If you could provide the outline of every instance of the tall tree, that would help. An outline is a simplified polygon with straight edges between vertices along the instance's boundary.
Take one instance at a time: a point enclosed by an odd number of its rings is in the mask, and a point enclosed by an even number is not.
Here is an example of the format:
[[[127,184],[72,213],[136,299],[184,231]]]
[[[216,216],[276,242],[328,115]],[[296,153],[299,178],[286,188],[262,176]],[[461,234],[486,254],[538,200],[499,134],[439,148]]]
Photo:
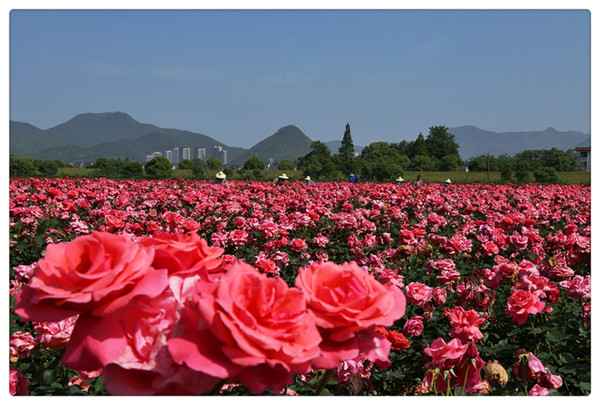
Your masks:
[[[448,132],[448,128],[444,126],[434,126],[429,128],[429,133],[425,140],[426,146],[430,156],[442,162],[445,156],[454,156],[459,163],[460,160],[459,151],[458,153],[459,146],[455,141],[454,135]]]
[[[408,148],[408,157],[412,160],[415,156],[422,155],[426,156],[429,155],[426,142],[424,136],[420,133],[415,141],[409,143]]]
[[[355,171],[354,159],[354,155],[355,151],[351,135],[350,125],[347,122],[345,129],[343,137],[340,148],[338,149],[339,169],[341,171],[346,175],[347,175]]]

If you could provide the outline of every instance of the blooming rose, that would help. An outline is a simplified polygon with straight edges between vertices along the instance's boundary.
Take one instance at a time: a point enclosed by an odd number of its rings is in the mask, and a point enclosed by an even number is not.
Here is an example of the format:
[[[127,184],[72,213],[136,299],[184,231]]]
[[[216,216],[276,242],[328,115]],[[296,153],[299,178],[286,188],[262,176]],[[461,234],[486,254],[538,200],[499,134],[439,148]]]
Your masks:
[[[237,246],[242,245],[248,243],[248,233],[245,231],[240,229],[236,229],[229,233],[229,240],[232,245]]]
[[[445,288],[439,287],[435,287],[433,293],[433,299],[436,306],[442,306],[446,302],[447,296],[447,291]]]
[[[473,310],[466,310],[459,306],[458,306],[446,312],[446,316],[449,318],[450,324],[453,329],[450,333],[450,337],[458,338],[463,342],[471,341],[476,342],[484,336],[479,329],[479,326],[485,322],[485,318],[480,318],[478,313]]]
[[[151,265],[154,255],[153,250],[139,245],[125,235],[115,235],[104,232],[96,232],[90,235],[81,236],[69,243],[52,244],[48,246],[45,257],[38,261],[30,283],[18,292],[14,312],[27,321],[54,322],[89,311],[97,315],[108,313],[116,310],[127,303],[131,298],[137,295],[155,296],[159,294],[168,283],[166,270],[155,270]]]
[[[535,384],[529,391],[528,395],[531,396],[549,396],[549,392],[548,389],[544,388],[537,384]]]
[[[264,252],[260,252],[260,254],[255,257],[254,266],[256,268],[262,273],[266,274],[270,274],[279,275],[279,269],[275,263],[275,262],[267,258],[264,254]]]
[[[304,373],[310,371],[310,362],[319,352],[320,337],[313,319],[307,311],[304,295],[300,290],[288,287],[283,279],[269,278],[242,262],[231,265],[217,284],[200,280],[196,284],[196,292],[187,298],[177,334],[168,340],[169,352],[177,363],[219,379],[237,378],[254,393],[261,393],[266,387],[277,392],[293,381],[290,373]]]
[[[422,306],[429,302],[433,297],[433,288],[421,283],[413,282],[405,287],[405,291],[408,301],[415,305]]]
[[[29,390],[28,390],[30,383],[29,379],[24,375],[16,368],[10,368],[9,375],[9,393],[13,396],[17,395],[21,396],[25,396],[29,394]]]
[[[46,323],[33,322],[33,327],[37,335],[36,339],[44,348],[56,350],[61,350],[65,348],[69,341],[77,319],[77,316],[73,316],[57,322],[44,322]]]
[[[414,316],[406,322],[403,328],[403,333],[408,336],[419,336],[422,332],[424,326],[423,321],[423,316]]]
[[[303,250],[307,249],[307,247],[308,247],[306,243],[303,239],[297,239],[299,238],[295,239],[292,239],[290,242],[290,247],[292,250],[297,252]]]
[[[379,326],[389,327],[405,313],[405,299],[400,289],[389,283],[383,285],[353,262],[340,265],[330,262],[326,263],[316,263],[299,270],[295,285],[305,292],[308,308],[316,319],[323,341],[320,346],[322,354],[313,362],[314,367],[330,369],[336,367],[340,361],[356,358],[362,354],[370,361],[379,362],[382,367],[389,364],[388,356],[391,344],[374,329]]]
[[[35,338],[28,332],[17,331],[12,334],[9,341],[10,347],[10,361],[15,363],[19,359],[28,357],[37,344]]]
[[[539,300],[539,292],[533,292],[517,289],[513,293],[508,300],[505,312],[511,316],[512,316],[512,321],[517,322],[520,326],[526,322],[528,315],[540,313],[545,307],[545,303]]]
[[[546,369],[547,370],[543,364],[533,353],[525,351],[521,349],[521,350],[517,352],[518,356],[518,360],[513,366],[513,372],[517,378],[524,379],[528,381],[533,380],[546,373]]]
[[[175,233],[157,232],[150,237],[142,238],[139,243],[143,246],[153,247],[155,252],[153,263],[153,267],[159,269],[167,268],[170,274],[185,272],[193,272],[202,266],[206,267],[209,272],[217,272],[222,262],[222,255],[225,249],[218,247],[212,247],[203,239],[197,234],[186,235],[181,233]]]

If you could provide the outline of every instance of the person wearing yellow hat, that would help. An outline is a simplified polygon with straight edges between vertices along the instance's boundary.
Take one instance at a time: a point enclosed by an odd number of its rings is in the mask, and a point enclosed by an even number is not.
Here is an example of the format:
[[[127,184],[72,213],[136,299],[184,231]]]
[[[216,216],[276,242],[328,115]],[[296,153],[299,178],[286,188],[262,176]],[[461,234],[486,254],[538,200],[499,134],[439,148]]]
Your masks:
[[[306,176],[306,178],[304,179],[307,185],[315,185],[315,182],[311,180],[310,176]]]
[[[402,186],[404,180],[400,175],[396,180],[396,185]]]
[[[284,183],[288,181],[289,179],[289,177],[284,173],[283,173],[274,180],[275,183],[279,185]]]
[[[448,186],[452,183],[450,179],[446,179],[443,185],[443,187],[450,187]]]
[[[219,171],[215,176],[215,178],[213,182],[215,184],[222,184],[227,182],[226,178],[226,174],[221,171]]]

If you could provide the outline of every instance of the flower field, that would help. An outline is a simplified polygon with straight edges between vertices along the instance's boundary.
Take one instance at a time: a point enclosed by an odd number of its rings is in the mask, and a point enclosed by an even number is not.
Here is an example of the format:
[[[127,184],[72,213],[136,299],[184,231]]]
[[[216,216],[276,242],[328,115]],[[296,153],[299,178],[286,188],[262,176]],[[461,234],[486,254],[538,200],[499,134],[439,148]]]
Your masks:
[[[323,183],[311,186],[298,182],[283,184],[235,181],[225,184],[180,180],[148,181],[65,179],[10,179],[10,393],[16,395],[589,395],[591,388],[590,186],[574,185],[451,185],[427,184],[417,190],[412,185]]]

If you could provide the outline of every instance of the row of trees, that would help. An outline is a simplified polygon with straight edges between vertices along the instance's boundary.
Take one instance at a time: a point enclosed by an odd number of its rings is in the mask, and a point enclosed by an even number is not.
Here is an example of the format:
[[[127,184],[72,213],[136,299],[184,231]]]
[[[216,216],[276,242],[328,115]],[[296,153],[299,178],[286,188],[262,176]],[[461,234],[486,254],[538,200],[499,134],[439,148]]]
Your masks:
[[[319,179],[335,179],[355,173],[365,180],[382,181],[389,180],[402,174],[405,170],[426,171],[454,171],[459,169],[462,163],[458,151],[459,146],[454,139],[454,135],[450,134],[445,126],[438,126],[430,127],[428,135],[424,137],[421,132],[415,141],[404,140],[398,143],[374,142],[365,147],[360,155],[356,156],[350,130],[350,125],[346,124],[341,146],[333,156],[326,144],[316,140],[311,146],[311,151],[306,155],[298,159],[298,168],[302,170],[304,174]]]
[[[60,160],[40,159],[33,159],[25,157],[20,157],[10,153],[9,160],[9,168],[10,176],[19,177],[44,176],[55,176],[57,173],[59,168],[65,167],[65,163]]]

